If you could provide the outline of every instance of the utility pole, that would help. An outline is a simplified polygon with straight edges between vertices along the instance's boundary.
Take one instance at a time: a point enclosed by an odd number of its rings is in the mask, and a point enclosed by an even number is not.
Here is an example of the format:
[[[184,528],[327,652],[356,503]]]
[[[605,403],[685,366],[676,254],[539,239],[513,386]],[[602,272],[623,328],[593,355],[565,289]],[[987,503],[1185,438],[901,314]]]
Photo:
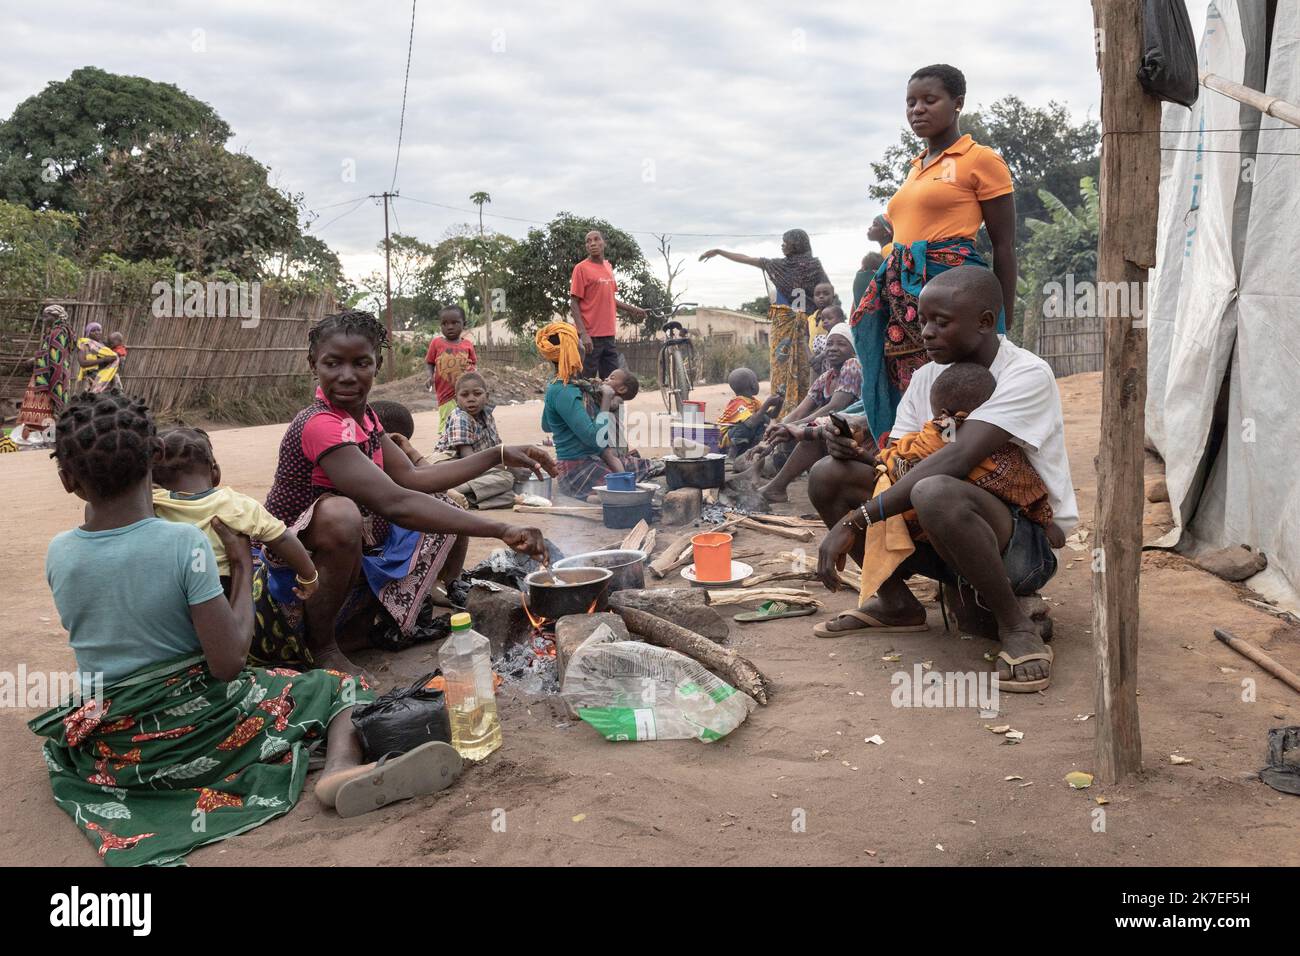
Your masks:
[[[1097,276],[1099,290],[1141,290],[1140,295],[1097,294],[1103,330],[1103,389],[1095,519],[1096,545],[1093,557],[1093,633],[1096,667],[1095,769],[1105,782],[1117,782],[1142,768],[1137,698],[1137,658],[1139,638],[1139,582],[1142,543],[1143,471],[1147,351],[1145,310],[1148,270],[1154,266],[1160,166],[1160,102],[1142,89],[1137,78],[1143,37],[1142,0],[1093,0],[1095,38],[1101,82],[1102,141]]]
[[[384,381],[391,381],[394,374],[395,364],[393,354],[393,328],[391,290],[391,271],[390,258],[391,248],[389,232],[389,199],[397,197],[401,193],[386,191],[380,194],[370,194],[369,198],[382,198],[384,203],[385,249],[385,283],[386,305],[386,324],[388,339],[387,369],[383,377]]]

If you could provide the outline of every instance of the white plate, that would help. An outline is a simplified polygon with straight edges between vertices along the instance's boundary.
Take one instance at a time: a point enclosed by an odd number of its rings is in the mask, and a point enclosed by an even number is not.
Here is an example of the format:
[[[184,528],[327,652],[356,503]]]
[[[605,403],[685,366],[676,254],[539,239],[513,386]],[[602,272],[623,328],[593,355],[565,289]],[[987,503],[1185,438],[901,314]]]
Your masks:
[[[691,564],[681,570],[681,576],[693,585],[705,587],[728,587],[738,585],[753,574],[753,568],[745,563],[733,560],[731,564],[731,576],[729,580],[716,582],[712,581],[702,582],[697,579],[695,573],[695,564]]]

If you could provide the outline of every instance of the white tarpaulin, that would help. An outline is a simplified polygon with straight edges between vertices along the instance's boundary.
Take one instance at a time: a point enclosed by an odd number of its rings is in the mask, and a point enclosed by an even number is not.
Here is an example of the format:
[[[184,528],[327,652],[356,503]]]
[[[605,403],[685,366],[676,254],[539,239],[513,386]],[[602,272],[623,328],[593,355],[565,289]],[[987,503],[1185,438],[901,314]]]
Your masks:
[[[1192,551],[1245,543],[1265,553],[1270,568],[1248,583],[1267,596],[1293,606],[1300,602],[1300,485],[1294,468],[1300,443],[1300,419],[1292,409],[1300,377],[1300,265],[1295,256],[1300,219],[1300,132],[1204,87],[1193,112],[1166,106],[1164,145],[1171,146],[1171,125],[1197,131],[1175,138],[1201,151],[1176,154],[1162,175],[1159,248],[1150,304],[1148,439],[1165,459],[1167,480],[1177,528],[1159,544]],[[1294,102],[1300,99],[1300,0],[1280,1],[1264,80],[1262,5],[1228,0],[1210,11],[1201,47],[1202,69]]]

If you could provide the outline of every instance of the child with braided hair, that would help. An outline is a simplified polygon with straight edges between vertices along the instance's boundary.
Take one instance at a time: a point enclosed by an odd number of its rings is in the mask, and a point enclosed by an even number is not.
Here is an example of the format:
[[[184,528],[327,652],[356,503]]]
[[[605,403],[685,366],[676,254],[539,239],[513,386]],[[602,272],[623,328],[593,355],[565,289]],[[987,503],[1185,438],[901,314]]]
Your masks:
[[[325,768],[315,787],[318,798],[344,816],[448,785],[460,768],[460,758],[450,746],[437,741],[417,747],[381,766],[363,763],[363,747],[351,720],[352,708],[374,699],[364,681],[339,671],[249,668],[247,658],[253,633],[252,562],[247,540],[213,517],[211,525],[227,553],[232,580],[229,598],[223,595],[212,546],[198,527],[155,517],[150,487],[152,466],[163,450],[145,404],[114,392],[75,396],[57,422],[55,458],[62,487],[86,503],[84,524],[55,536],[47,552],[46,575],[82,679],[70,699],[30,721],[29,728],[42,738],[53,795],[109,866],[166,864],[177,861],[193,849],[251,829],[292,809],[305,787],[309,750],[328,742]],[[94,587],[108,572],[114,587]]]
[[[319,576],[310,555],[294,533],[254,499],[229,487],[220,487],[221,470],[215,459],[209,436],[202,428],[176,427],[161,433],[161,458],[153,467],[153,497],[155,514],[167,520],[192,524],[205,532],[213,549],[224,586],[227,582],[231,564],[220,539],[211,526],[214,518],[236,533],[258,541],[282,563],[295,571],[295,594],[304,601],[316,590]]]

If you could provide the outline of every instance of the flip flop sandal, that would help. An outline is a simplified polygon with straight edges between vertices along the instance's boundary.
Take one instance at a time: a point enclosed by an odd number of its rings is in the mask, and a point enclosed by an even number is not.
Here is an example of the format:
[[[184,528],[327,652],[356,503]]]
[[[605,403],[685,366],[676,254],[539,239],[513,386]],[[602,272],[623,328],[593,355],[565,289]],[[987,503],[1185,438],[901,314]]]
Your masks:
[[[924,632],[929,630],[929,624],[907,625],[887,625],[859,608],[842,612],[830,621],[817,625],[813,630],[814,637],[823,638],[835,638],[863,632],[884,633],[907,633]],[[859,622],[861,626],[851,628],[831,630],[827,625],[841,621],[847,617],[852,618]]]
[[[1003,680],[994,673],[994,686],[1001,691],[1013,693],[1031,693],[1046,689],[1051,684],[1051,675],[1045,678],[1027,681]],[[1033,652],[1017,658],[1012,658],[1004,651],[1000,651],[996,658],[1005,663],[1011,668],[1024,663],[1037,660],[1042,660],[1048,662],[1050,666],[1055,658],[1052,649],[1049,645],[1043,652]]]
[[[346,818],[363,814],[398,801],[443,790],[458,778],[462,765],[462,758],[452,746],[441,741],[430,741],[394,758],[382,758],[366,772],[344,782],[337,792],[334,805],[339,816]]]
[[[792,607],[784,602],[778,601],[766,601],[754,611],[735,614],[733,619],[741,623],[758,622],[811,615],[816,612],[816,607]]]

